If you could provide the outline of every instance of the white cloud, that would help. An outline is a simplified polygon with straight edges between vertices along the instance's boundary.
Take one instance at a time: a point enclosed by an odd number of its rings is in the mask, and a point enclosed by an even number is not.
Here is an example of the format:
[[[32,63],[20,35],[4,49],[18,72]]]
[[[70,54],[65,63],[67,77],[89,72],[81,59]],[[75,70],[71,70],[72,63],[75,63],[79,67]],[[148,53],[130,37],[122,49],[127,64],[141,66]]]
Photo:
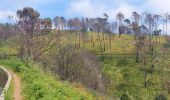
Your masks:
[[[4,19],[9,17],[7,16],[15,16],[15,12],[13,12],[9,10],[0,10],[0,19]]]
[[[104,12],[102,12],[105,8],[103,6],[92,4],[91,0],[82,0],[80,1],[74,1],[70,3],[68,9],[67,7],[66,11],[69,16],[79,15],[87,17],[95,17],[100,15]]]
[[[125,16],[126,17],[128,18],[133,14],[131,13],[135,11],[140,12],[136,7],[126,3],[122,3],[124,4],[119,5],[119,7],[113,10],[114,14],[113,12],[114,17],[118,12],[122,12]]]
[[[122,12],[125,16],[125,17],[129,18],[130,17],[132,12],[135,11],[141,13],[145,11],[152,12],[161,13],[170,11],[170,5],[169,7],[170,1],[170,0],[143,0],[142,2],[139,0],[140,1],[126,0],[65,0],[61,2],[66,4],[59,4],[61,3],[60,0],[6,0],[4,1],[7,6],[6,8],[2,10],[1,8],[0,13],[0,19],[5,18],[10,14],[14,15],[13,11],[14,12],[16,12],[17,9],[21,9],[26,6],[30,6],[41,11],[40,13],[45,13],[44,15],[51,17],[47,12],[43,12],[44,9],[48,9],[49,4],[50,5],[54,6],[55,3],[57,5],[55,6],[68,5],[66,8],[61,8],[60,10],[66,13],[65,15],[68,17],[77,17],[75,16],[81,17],[79,16],[86,17],[101,17],[103,13],[107,13],[110,17],[113,20],[118,12]],[[49,10],[49,12],[55,11],[53,10]]]
[[[95,0],[85,0],[77,1],[79,0],[75,0],[71,2],[66,10],[66,14],[67,12],[68,16],[71,16],[72,17],[76,15],[86,17],[101,17],[103,13],[107,13],[110,17],[112,19],[114,19],[116,15],[118,12],[122,12],[125,16],[126,17],[130,17],[132,12],[138,9],[136,7],[125,2],[123,3],[123,1],[121,0],[122,2],[118,1],[120,2],[113,2],[116,6],[116,7],[111,4],[108,3],[113,3],[111,2],[110,1],[101,3],[103,1],[93,2]],[[115,3],[117,3],[117,5],[115,4]]]
[[[170,5],[170,0],[145,0],[141,2],[132,3],[133,2],[135,1],[130,0],[105,0],[107,1],[99,0],[71,0],[71,1],[67,9],[66,10],[66,14],[67,12],[68,16],[72,16],[71,17],[76,15],[80,16],[89,17],[96,17],[103,16],[101,15],[105,12],[109,14],[112,18],[116,18],[115,17],[118,12],[122,12],[125,16],[125,17],[129,18],[130,17],[132,12],[135,11],[141,13],[145,12],[146,11],[156,13],[163,13],[170,12],[170,8],[169,3]]]
[[[15,3],[28,4],[33,4],[31,5],[39,4],[43,4],[52,3],[57,1],[59,0],[6,0],[10,3],[11,1],[11,3]]]
[[[170,12],[170,8],[169,3],[170,5],[170,0],[149,0],[145,2],[147,3],[143,6],[150,10],[157,13],[161,13]]]

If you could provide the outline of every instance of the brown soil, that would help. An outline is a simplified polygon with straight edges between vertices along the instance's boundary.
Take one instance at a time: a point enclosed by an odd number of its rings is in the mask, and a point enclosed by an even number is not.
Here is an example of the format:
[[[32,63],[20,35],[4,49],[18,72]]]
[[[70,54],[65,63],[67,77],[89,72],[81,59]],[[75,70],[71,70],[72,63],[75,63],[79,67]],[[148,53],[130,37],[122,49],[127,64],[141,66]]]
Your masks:
[[[23,100],[22,92],[21,87],[21,80],[20,79],[14,72],[10,71],[11,72],[14,84],[14,89],[13,100]]]

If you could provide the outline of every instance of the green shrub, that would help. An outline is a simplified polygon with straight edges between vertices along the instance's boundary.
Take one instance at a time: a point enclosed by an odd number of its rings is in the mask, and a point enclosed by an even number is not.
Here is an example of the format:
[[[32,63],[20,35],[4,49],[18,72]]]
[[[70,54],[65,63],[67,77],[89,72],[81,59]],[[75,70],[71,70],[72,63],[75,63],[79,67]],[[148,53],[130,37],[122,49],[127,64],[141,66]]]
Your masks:
[[[57,80],[53,77],[39,68],[38,65],[34,64],[30,64],[30,67],[26,67],[26,64],[16,59],[11,59],[9,60],[0,60],[0,65],[5,66],[13,70],[13,71],[17,71],[18,73],[21,77],[23,89],[23,93],[25,100],[65,100],[69,99],[74,100],[93,100],[96,98],[90,92],[86,91],[86,89],[82,87],[78,88],[77,87],[73,87],[69,84],[65,82],[62,82]]]
[[[97,57],[93,54],[82,48],[81,49],[77,49],[75,45],[67,45],[67,46],[62,48],[57,52],[52,55],[54,56],[50,56],[51,54],[48,56],[44,58],[48,59],[44,61],[46,63],[43,65],[49,65],[48,69],[50,69],[53,73],[58,75],[61,80],[69,80],[70,82],[74,82],[74,81],[78,82],[82,82],[81,83],[89,88],[90,88],[99,92],[104,92],[105,90],[105,85],[103,82],[103,78],[100,71],[100,62],[97,61]]]
[[[120,100],[131,100],[129,96],[127,94],[123,94],[120,98]]]
[[[129,63],[127,59],[123,58],[124,59],[119,59],[118,63],[117,61],[117,66],[119,67],[123,66],[127,66]]]
[[[43,90],[43,88],[42,83],[34,83],[34,85],[33,83],[31,87],[32,87],[33,94],[34,92],[33,96],[37,99],[43,98],[46,93],[44,92],[47,92]]]
[[[163,94],[161,94],[157,96],[156,97],[154,100],[168,100],[166,96]]]
[[[6,59],[8,57],[7,54],[3,53],[0,53],[0,59]]]

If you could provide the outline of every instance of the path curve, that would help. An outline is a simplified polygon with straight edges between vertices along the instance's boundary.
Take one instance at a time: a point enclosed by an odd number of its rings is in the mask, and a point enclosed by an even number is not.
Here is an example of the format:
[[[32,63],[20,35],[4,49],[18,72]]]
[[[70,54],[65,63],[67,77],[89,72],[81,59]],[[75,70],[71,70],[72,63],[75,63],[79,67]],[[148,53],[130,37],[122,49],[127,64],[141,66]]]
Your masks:
[[[14,84],[13,98],[13,100],[23,100],[22,92],[21,85],[21,81],[19,77],[18,78],[18,74],[17,76],[13,71],[10,70],[10,72],[11,72]]]

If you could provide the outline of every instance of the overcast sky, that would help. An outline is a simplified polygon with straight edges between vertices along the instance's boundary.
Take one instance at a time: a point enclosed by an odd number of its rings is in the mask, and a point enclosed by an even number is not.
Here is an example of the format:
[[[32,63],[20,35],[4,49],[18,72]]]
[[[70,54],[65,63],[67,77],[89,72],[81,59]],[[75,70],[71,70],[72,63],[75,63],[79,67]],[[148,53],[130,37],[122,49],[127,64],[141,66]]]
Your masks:
[[[131,16],[131,12],[136,11],[140,13],[147,11],[147,12],[156,13],[165,13],[170,12],[170,8],[169,3],[170,5],[170,0],[0,0],[0,23],[3,22],[3,23],[8,21],[8,15],[13,15],[13,17],[18,9],[22,9],[24,7],[32,7],[37,10],[41,14],[41,18],[43,18],[48,17],[53,18],[56,16],[63,16],[67,18],[74,17],[101,17],[104,12],[108,14],[110,17],[114,19],[116,14],[119,12],[122,12],[127,17]]]

